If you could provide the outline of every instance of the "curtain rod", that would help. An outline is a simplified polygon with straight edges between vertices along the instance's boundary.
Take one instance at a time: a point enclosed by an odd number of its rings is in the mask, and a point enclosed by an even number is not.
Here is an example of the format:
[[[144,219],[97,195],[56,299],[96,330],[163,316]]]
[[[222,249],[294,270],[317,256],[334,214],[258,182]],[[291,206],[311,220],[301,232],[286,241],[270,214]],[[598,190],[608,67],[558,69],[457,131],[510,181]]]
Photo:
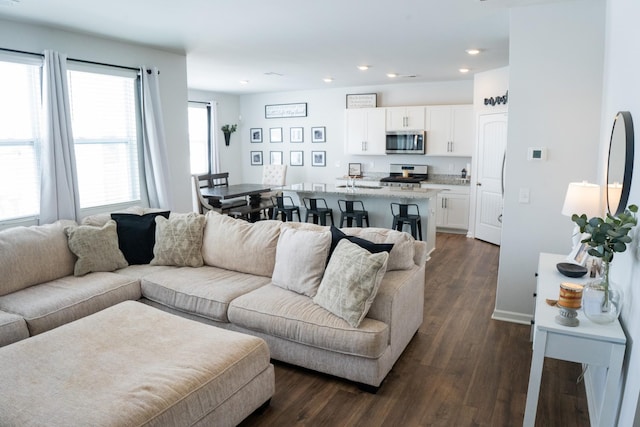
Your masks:
[[[210,105],[212,103],[205,101],[198,101],[188,100],[189,103],[202,104],[206,105]]]
[[[78,59],[68,58],[68,60],[81,63],[96,65],[106,66],[135,71],[140,71],[140,69],[131,67],[98,62]],[[0,50],[9,52],[30,55],[35,56],[44,57],[44,54],[25,51],[5,48],[0,47]],[[147,70],[149,74],[152,70]]]

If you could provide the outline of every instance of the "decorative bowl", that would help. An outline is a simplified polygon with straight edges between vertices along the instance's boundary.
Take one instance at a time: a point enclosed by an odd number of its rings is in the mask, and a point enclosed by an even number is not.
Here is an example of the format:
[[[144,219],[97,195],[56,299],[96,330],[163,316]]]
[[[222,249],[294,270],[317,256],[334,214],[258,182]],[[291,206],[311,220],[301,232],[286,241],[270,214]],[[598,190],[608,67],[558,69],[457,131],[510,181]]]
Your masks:
[[[568,277],[574,278],[578,278],[584,276],[588,271],[586,267],[580,265],[569,263],[558,263],[556,266],[558,271],[562,274]]]

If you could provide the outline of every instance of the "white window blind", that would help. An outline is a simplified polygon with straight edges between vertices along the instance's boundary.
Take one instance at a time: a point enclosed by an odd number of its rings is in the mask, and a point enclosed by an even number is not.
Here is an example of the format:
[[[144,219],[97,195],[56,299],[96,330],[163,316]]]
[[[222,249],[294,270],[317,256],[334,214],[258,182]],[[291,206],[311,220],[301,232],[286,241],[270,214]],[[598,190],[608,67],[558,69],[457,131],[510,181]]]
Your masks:
[[[192,174],[201,174],[209,172],[209,163],[208,158],[209,156],[208,141],[209,128],[208,123],[208,110],[205,104],[190,103],[188,107],[189,136],[191,171]]]
[[[121,203],[140,201],[140,165],[136,91],[136,74],[132,71],[128,76],[121,72],[115,73],[90,72],[70,69],[68,72],[71,110],[81,208],[86,208]]]
[[[29,217],[33,217],[39,214],[39,197],[40,185],[39,162],[40,138],[40,83],[41,61],[10,62],[0,59],[0,221]]]

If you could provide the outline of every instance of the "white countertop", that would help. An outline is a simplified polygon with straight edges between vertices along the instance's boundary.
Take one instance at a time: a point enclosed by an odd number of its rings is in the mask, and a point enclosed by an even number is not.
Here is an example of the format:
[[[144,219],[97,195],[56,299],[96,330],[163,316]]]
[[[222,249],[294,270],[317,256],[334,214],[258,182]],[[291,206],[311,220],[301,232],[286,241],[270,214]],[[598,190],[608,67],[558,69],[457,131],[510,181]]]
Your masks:
[[[350,187],[339,185],[320,183],[299,183],[283,187],[283,191],[291,191],[299,193],[319,193],[364,196],[390,198],[427,199],[435,197],[440,190],[436,189],[415,188],[405,189],[401,189],[398,187],[384,187],[358,186],[354,189]]]

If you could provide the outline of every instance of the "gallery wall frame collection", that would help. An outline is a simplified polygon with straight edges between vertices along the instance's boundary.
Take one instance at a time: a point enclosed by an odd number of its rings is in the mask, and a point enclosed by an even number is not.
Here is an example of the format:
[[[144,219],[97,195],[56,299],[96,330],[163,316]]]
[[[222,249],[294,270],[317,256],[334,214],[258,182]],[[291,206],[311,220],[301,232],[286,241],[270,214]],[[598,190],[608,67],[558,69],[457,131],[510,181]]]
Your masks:
[[[255,166],[258,165],[263,165],[263,152],[261,151],[251,151],[250,153],[251,165]]]

